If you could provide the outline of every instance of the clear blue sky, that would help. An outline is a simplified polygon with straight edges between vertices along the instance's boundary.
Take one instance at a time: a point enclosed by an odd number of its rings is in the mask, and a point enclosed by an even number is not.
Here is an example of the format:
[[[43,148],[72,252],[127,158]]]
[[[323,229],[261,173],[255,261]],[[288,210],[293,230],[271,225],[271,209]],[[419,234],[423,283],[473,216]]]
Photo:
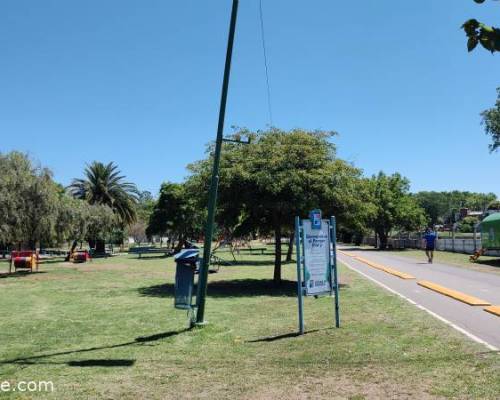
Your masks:
[[[0,11],[0,151],[24,150],[53,170],[57,180],[67,185],[73,177],[80,177],[85,164],[93,160],[116,161],[127,177],[141,188],[156,193],[162,180],[180,181],[186,175],[185,164],[204,157],[205,143],[214,140],[231,1],[115,0],[98,1],[34,0],[1,0]],[[500,85],[500,57],[479,49],[468,55],[461,23],[472,16],[500,26],[500,5],[494,2],[478,6],[471,0],[435,0],[401,1],[263,0],[275,126],[287,129],[295,127],[336,130],[339,155],[355,163],[369,175],[381,170],[402,173],[412,181],[412,190],[463,190],[500,192],[499,173],[500,153],[489,155],[487,139],[480,124],[479,112],[495,103],[495,88]],[[225,129],[229,133],[231,124],[260,130],[269,124],[257,0],[241,0]]]

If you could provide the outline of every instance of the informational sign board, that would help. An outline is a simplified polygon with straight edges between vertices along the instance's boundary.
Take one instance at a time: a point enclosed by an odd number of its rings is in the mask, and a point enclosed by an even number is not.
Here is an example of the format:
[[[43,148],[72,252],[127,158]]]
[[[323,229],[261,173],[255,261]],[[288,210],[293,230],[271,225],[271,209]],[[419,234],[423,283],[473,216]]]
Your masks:
[[[299,325],[299,334],[305,334],[303,304],[303,296],[316,296],[328,294],[334,297],[335,326],[340,328],[339,291],[336,255],[336,220],[333,216],[328,220],[321,218],[321,210],[316,209],[309,212],[309,219],[302,220],[297,216],[295,220],[295,229],[297,272],[297,290]]]
[[[330,271],[331,269],[330,254],[331,243],[330,238],[330,227],[329,223],[326,219],[320,224],[315,224],[310,220],[303,220],[303,228],[304,276],[306,296],[317,295],[331,292],[331,282]]]

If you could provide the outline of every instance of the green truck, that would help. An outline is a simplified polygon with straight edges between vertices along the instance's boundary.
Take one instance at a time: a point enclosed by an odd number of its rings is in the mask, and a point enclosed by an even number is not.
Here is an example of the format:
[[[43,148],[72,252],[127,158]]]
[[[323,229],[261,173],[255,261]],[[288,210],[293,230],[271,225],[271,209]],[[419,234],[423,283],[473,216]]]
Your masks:
[[[481,237],[481,242],[482,246],[481,250],[477,251],[474,255],[470,257],[471,261],[475,261],[488,250],[500,250],[500,213],[494,213],[483,219],[480,225]]]
[[[485,218],[481,223],[480,228],[481,232],[481,236],[482,248],[486,250],[500,250],[500,213],[494,213]]]

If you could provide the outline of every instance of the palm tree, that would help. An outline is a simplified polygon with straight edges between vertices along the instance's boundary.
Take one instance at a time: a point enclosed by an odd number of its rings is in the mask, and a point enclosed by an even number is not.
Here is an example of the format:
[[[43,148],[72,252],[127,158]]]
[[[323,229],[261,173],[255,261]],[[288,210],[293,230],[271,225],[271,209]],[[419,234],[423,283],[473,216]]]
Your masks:
[[[139,193],[135,184],[124,181],[125,177],[121,173],[117,165],[111,162],[106,165],[100,162],[95,161],[86,167],[84,173],[85,179],[74,179],[68,189],[71,194],[77,198],[86,200],[89,204],[100,204],[109,206],[115,213],[123,225],[129,225],[136,221],[136,204],[138,199]]]

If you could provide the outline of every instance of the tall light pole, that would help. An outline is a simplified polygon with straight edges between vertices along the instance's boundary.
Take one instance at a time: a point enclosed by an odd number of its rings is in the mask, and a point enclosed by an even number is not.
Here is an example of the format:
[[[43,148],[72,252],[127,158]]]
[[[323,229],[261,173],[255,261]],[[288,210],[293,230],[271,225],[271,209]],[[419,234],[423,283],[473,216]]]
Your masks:
[[[201,264],[198,282],[196,324],[204,324],[204,317],[208,276],[211,254],[211,250],[213,235],[218,188],[220,159],[223,140],[223,133],[230,71],[238,8],[238,0],[233,0],[226,56],[221,98],[218,123],[216,142],[208,203],[208,213],[205,230],[205,235],[202,264]]]

